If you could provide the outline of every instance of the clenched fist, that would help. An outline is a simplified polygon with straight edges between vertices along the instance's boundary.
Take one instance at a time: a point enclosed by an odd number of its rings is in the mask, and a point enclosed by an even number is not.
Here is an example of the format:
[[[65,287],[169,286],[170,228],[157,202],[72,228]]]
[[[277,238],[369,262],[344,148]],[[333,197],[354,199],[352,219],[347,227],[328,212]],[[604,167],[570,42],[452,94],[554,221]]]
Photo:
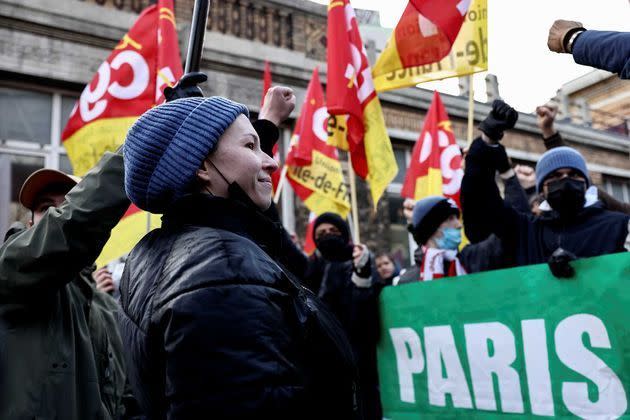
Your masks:
[[[264,102],[259,115],[259,119],[265,119],[270,121],[277,126],[287,119],[295,107],[296,103],[296,98],[292,89],[288,87],[280,86],[275,86],[270,88],[265,96]]]
[[[573,21],[563,20],[560,19],[555,21],[549,31],[547,44],[549,49],[554,52],[561,53],[570,53],[571,51],[567,49],[567,44],[571,35],[578,31],[585,30],[582,23]]]

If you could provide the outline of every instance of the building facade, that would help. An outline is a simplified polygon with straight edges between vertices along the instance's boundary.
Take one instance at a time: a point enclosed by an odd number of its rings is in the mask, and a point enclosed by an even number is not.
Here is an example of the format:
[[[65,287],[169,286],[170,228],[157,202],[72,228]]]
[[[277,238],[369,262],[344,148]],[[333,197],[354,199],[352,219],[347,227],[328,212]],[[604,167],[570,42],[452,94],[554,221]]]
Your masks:
[[[60,141],[60,135],[74,102],[99,66],[133,23],[139,12],[148,5],[149,0],[0,0],[0,188],[0,228],[4,231],[13,220],[29,217],[16,201],[22,183],[31,172],[43,166],[71,172],[71,167]],[[213,0],[210,12],[201,67],[210,80],[202,87],[207,95],[222,95],[246,104],[254,113],[259,109],[264,61],[270,60],[274,84],[288,85],[295,89],[300,105],[313,69],[319,65],[324,83],[326,71],[326,7],[307,1],[275,0]],[[379,95],[400,171],[375,210],[369,200],[366,185],[359,183],[358,193],[360,205],[361,237],[373,250],[392,250],[403,264],[409,261],[410,240],[402,214],[400,190],[413,145],[417,139],[433,93],[422,89],[404,89]],[[580,150],[587,158],[594,182],[604,186],[627,202],[630,177],[630,142],[627,137],[566,122],[557,126],[569,144]],[[516,127],[503,140],[513,161],[534,165],[545,150],[533,115],[521,114]],[[281,214],[287,227],[303,237],[308,212],[288,187],[282,197]],[[443,95],[443,101],[452,120],[456,137],[465,145],[468,101],[465,97]],[[186,51],[193,0],[174,0],[181,50]],[[383,34],[374,28],[373,15],[367,14],[371,29],[365,31],[364,40],[372,56],[381,39],[371,39],[371,33]],[[282,147],[286,150],[298,112],[281,129]],[[490,110],[489,104],[476,102],[475,107],[475,123],[479,123]]]

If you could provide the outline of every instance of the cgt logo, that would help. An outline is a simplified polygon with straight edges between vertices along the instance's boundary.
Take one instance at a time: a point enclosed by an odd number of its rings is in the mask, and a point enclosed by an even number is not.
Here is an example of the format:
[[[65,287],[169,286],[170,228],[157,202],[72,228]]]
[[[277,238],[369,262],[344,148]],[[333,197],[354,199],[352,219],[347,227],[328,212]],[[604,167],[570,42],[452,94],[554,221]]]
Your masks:
[[[517,359],[515,336],[508,326],[498,322],[464,324],[465,349],[469,370],[465,373],[450,325],[423,327],[425,354],[422,347],[420,336],[411,328],[390,328],[389,333],[395,350],[401,402],[416,403],[415,377],[426,372],[429,405],[446,408],[446,396],[450,395],[454,407],[458,408],[497,411],[498,400],[504,413],[525,413],[520,374],[513,366]],[[555,376],[553,382],[560,385],[561,399],[554,399],[546,328],[544,319],[521,320],[523,362],[532,415],[555,416],[555,404],[563,403],[571,414],[584,418],[616,418],[624,414],[628,406],[626,393],[623,385],[616,373],[590,349],[611,349],[611,343],[604,324],[598,317],[588,314],[577,314],[566,318],[559,322],[554,332],[555,353],[562,365],[585,379],[580,381],[571,381]],[[497,390],[499,395],[495,395],[495,379],[498,384]],[[469,387],[468,376],[472,385],[472,393]],[[557,376],[560,369],[553,369]]]
[[[106,61],[101,64],[98,70],[96,83],[87,84],[70,116],[74,116],[78,108],[82,120],[87,123],[101,116],[107,109],[112,100],[133,100],[139,98],[149,86],[151,75],[150,68],[144,56],[132,49],[121,51],[110,62]],[[163,88],[175,82],[175,78],[171,69],[167,66],[157,71],[155,87],[154,103],[160,103],[163,99]],[[140,44],[133,48],[141,49]]]
[[[448,134],[442,129],[438,129],[437,142],[433,137],[430,131],[426,131],[422,143],[419,159],[420,164],[428,164],[427,161],[431,156],[434,148],[440,153],[440,167],[442,175],[443,184],[442,189],[444,195],[451,196],[456,194],[460,189],[464,173],[461,167],[462,159],[460,149],[456,143],[451,144]]]

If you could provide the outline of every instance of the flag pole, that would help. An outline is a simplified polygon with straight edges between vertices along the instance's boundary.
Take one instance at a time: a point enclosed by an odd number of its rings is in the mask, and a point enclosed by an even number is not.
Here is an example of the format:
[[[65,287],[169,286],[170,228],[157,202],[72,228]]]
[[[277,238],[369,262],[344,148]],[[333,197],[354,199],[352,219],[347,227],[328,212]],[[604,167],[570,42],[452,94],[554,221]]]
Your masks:
[[[147,211],[146,214],[147,214],[146,227],[146,231],[148,234],[151,230],[151,213]]]
[[[348,170],[350,183],[351,195],[352,218],[351,222],[353,226],[354,234],[354,239],[355,243],[360,243],[360,233],[359,229],[358,208],[357,199],[356,182],[356,178],[354,170],[352,165],[351,154],[348,150]]]
[[[184,73],[198,72],[200,68],[201,59],[203,47],[210,4],[210,0],[195,0],[194,4],[189,41]]]
[[[472,143],[473,139],[474,117],[474,86],[473,81],[474,73],[468,76],[469,80],[469,90],[468,113],[468,119],[467,144],[469,148]]]
[[[273,199],[274,203],[274,204],[278,204],[285,182],[287,171],[288,169],[286,163],[283,167],[275,194]]]

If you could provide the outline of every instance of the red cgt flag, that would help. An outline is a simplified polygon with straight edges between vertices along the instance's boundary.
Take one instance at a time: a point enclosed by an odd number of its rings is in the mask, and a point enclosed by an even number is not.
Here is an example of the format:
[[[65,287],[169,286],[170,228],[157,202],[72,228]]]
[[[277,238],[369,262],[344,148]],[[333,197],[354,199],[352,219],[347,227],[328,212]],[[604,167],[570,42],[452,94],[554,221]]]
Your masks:
[[[391,143],[386,127],[379,99],[376,94],[366,51],[361,38],[354,10],[348,0],[330,0],[328,9],[327,50],[328,77],[327,82],[327,96],[328,110],[331,115],[348,115],[347,128],[347,144],[329,139],[329,143],[348,151],[352,159],[352,166],[357,174],[368,181],[373,201],[375,207],[387,186],[393,179],[398,171]]]
[[[398,51],[403,67],[414,67],[439,61],[449,53],[458,35],[472,0],[411,0],[395,29],[395,39]]]
[[[327,143],[327,136],[328,112],[325,104],[323,91],[319,77],[318,69],[316,67],[307,88],[306,96],[292,138],[291,147],[287,156],[286,163],[288,169],[287,177],[295,192],[310,210],[318,215],[327,212],[333,212],[345,218],[350,208],[347,191],[338,157],[337,149]]]
[[[413,149],[411,162],[407,172],[401,193],[402,197],[418,200],[428,196],[441,195],[453,199],[460,207],[460,189],[463,172],[461,168],[462,158],[461,152],[456,142],[449,118],[440,96],[435,90],[432,103],[428,111],[422,132]]]
[[[100,67],[93,79],[84,89],[73,109],[62,135],[62,140],[72,164],[75,175],[81,176],[96,163],[106,151],[115,151],[123,142],[130,127],[139,116],[152,107],[165,101],[162,89],[175,83],[183,74],[179,50],[173,6],[173,0],[159,0],[157,4],[147,7]],[[147,231],[147,215],[132,204],[115,229],[96,263],[101,266],[127,253]],[[154,217],[150,227],[157,227],[160,218]]]

